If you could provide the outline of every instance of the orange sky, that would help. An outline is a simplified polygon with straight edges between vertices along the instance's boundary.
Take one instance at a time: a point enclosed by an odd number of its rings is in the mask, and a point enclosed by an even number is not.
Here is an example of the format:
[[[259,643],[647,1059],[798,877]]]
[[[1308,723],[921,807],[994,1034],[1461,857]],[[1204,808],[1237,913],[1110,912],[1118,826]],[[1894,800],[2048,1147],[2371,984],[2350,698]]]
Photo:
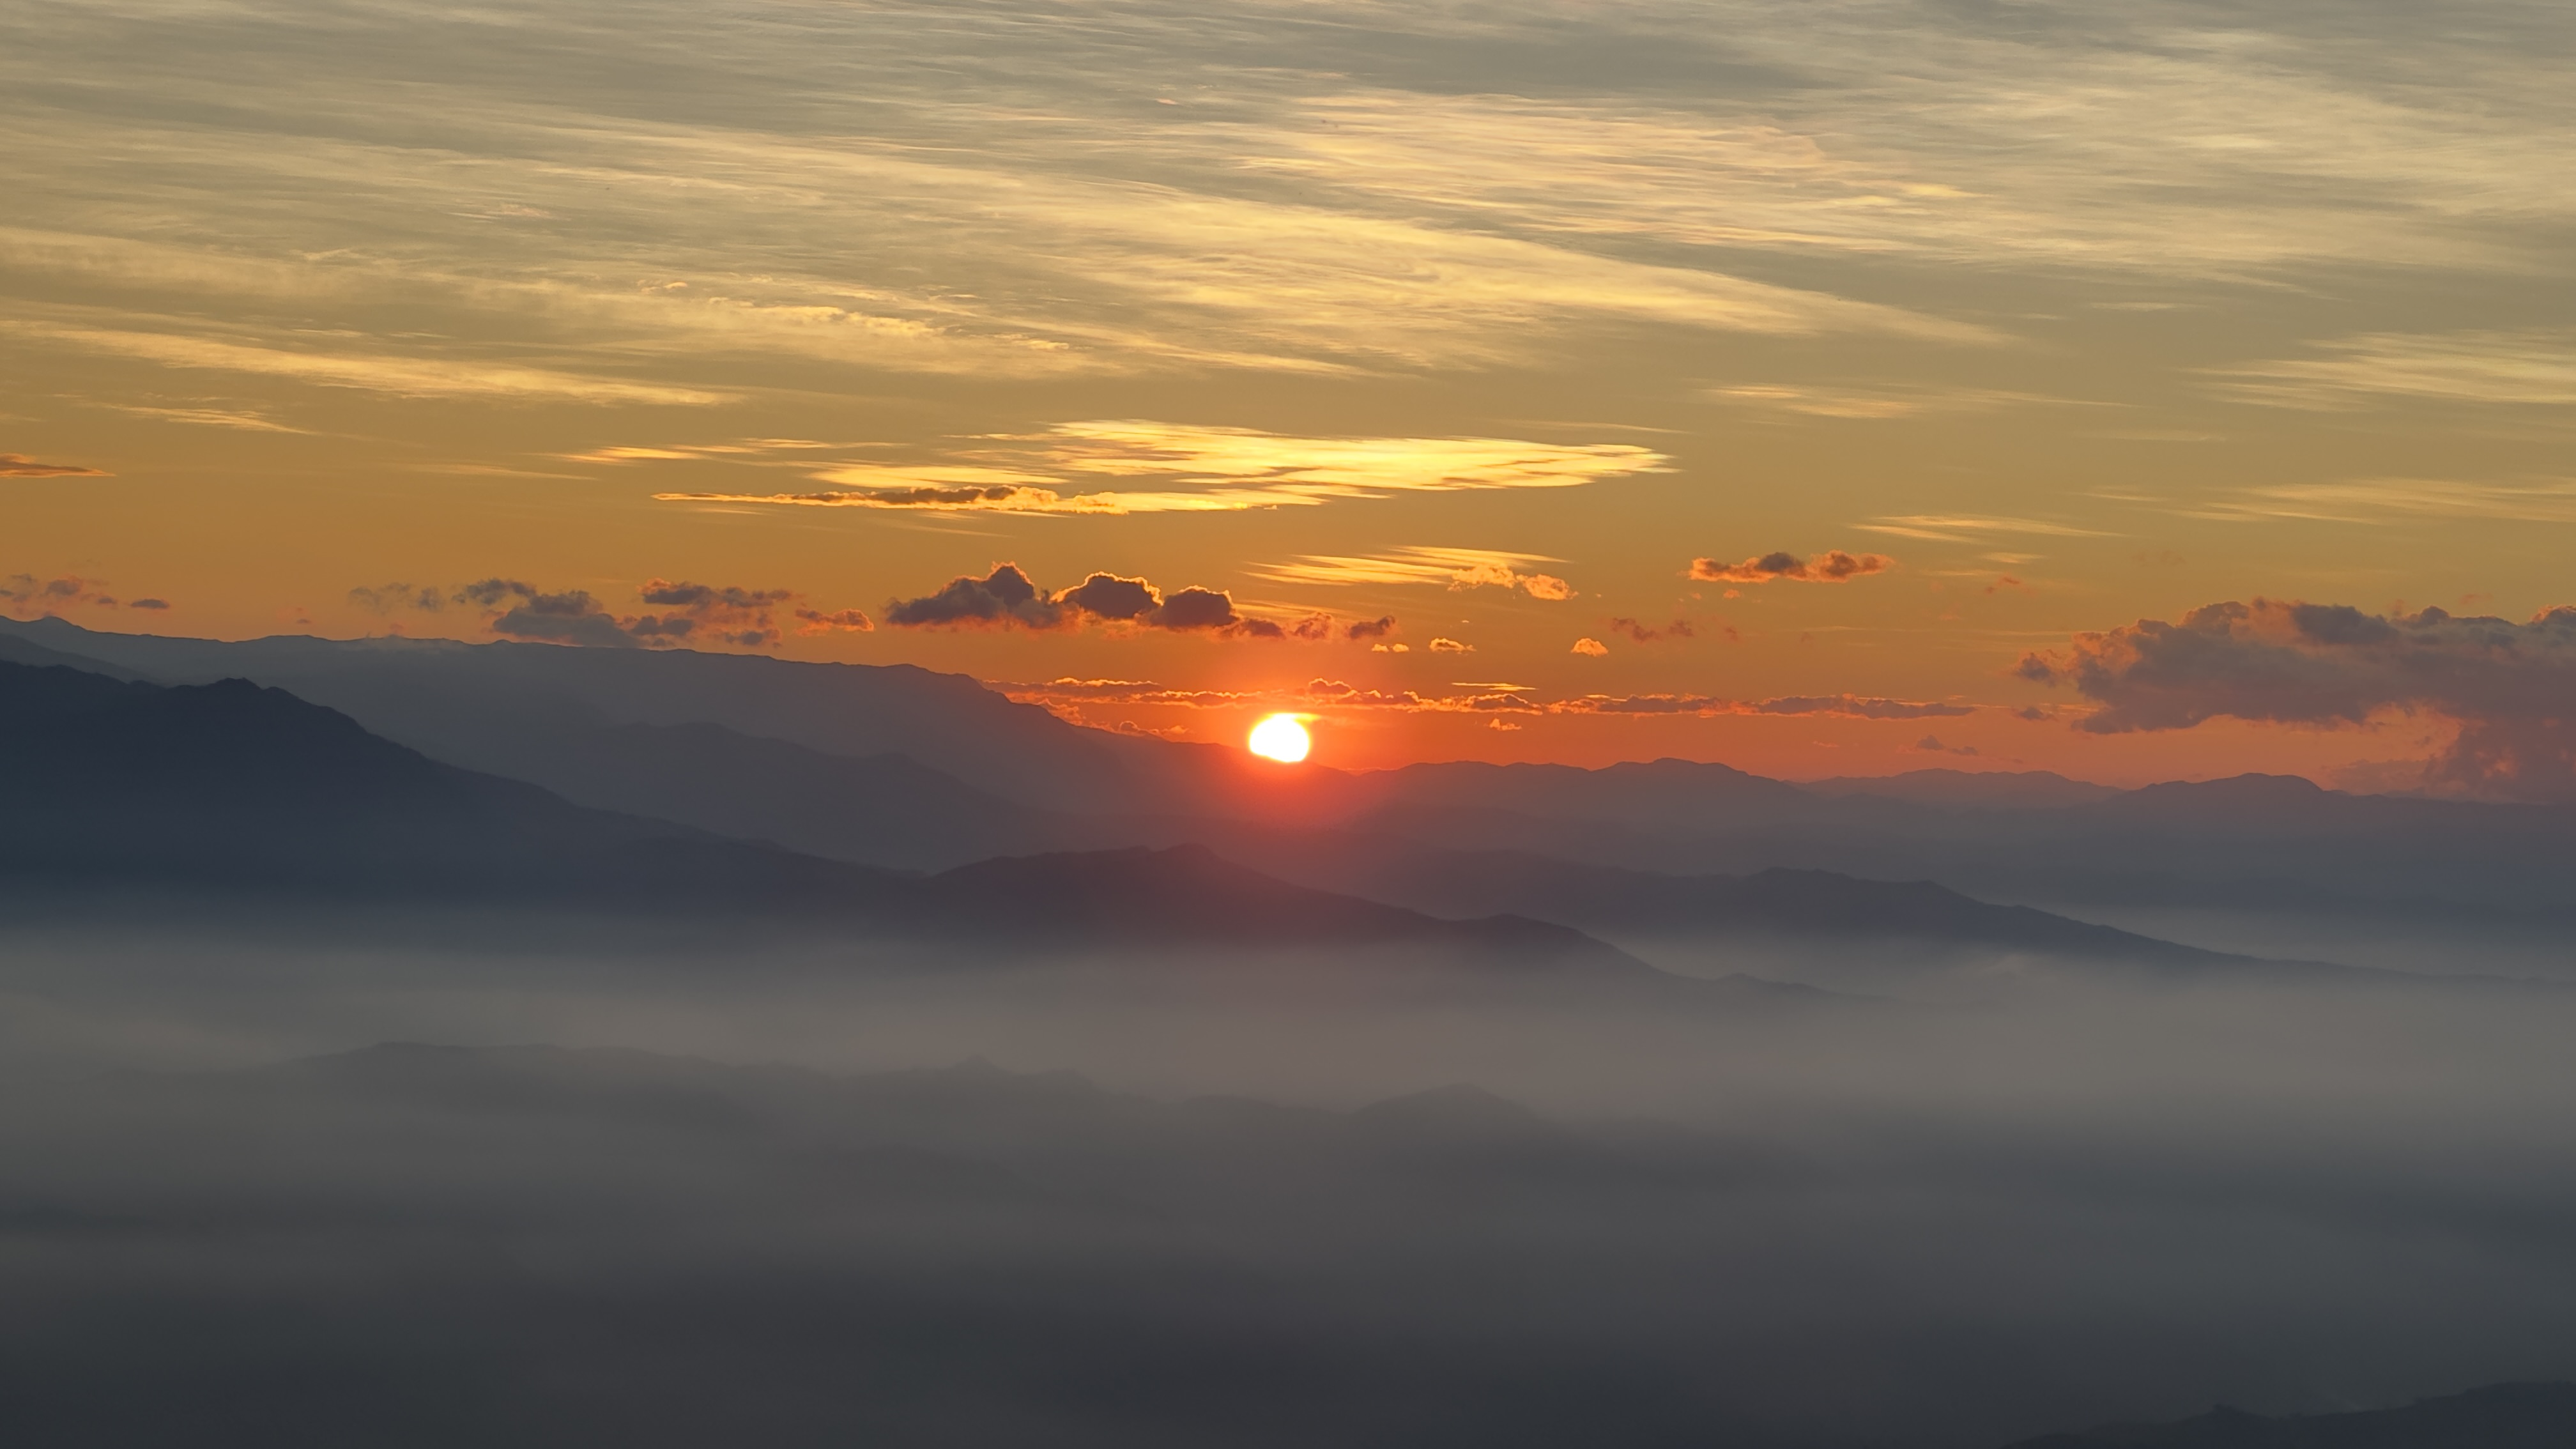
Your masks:
[[[2086,697],[2012,672],[2074,636],[2253,596],[2524,618],[2576,597],[2567,569],[2570,403],[2567,28],[2502,5],[2483,27],[2356,12],[2317,32],[2153,4],[2067,17],[2054,33],[1914,7],[1729,3],[1476,11],[1399,6],[426,6],[312,17],[280,4],[185,10],[118,1],[14,8],[0,33],[0,579],[0,605],[116,630],[492,636],[516,600],[584,591],[609,628],[676,616],[640,596],[655,580],[749,591],[765,603],[690,614],[691,644],[963,671],[1041,695],[1076,719],[1230,740],[1269,708],[1315,712],[1319,760],[1709,758],[1794,777],[1921,768],[2047,768],[2114,782],[2425,758],[2452,732],[2440,709],[2380,709],[2366,730],[2226,721],[2103,736],[2070,728]],[[887,610],[1009,561],[1051,592],[1098,573],[1225,592],[1237,617],[1330,635],[1316,641],[1070,616],[1043,628],[898,627]],[[1687,575],[1836,551],[1878,561],[1838,579]],[[1687,696],[1692,713],[1610,716],[1601,701]]]

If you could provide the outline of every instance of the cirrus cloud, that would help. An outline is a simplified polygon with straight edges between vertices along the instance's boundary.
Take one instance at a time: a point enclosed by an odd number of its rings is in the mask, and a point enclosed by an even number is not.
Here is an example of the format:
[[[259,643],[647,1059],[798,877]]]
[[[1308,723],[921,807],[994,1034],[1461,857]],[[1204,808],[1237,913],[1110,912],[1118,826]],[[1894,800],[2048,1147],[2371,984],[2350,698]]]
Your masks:
[[[43,462],[16,453],[0,453],[0,477],[23,478],[75,477],[100,478],[114,476],[105,471],[77,464]]]
[[[1318,677],[1298,686],[1258,690],[1205,690],[1173,688],[1149,681],[1063,678],[1046,682],[1000,683],[990,686],[1016,700],[1037,703],[1155,705],[1210,709],[1300,707],[1407,712],[1575,716],[1818,717],[1870,720],[1912,720],[1966,716],[1981,706],[1948,701],[1916,701],[1848,694],[1747,699],[1691,694],[1608,695],[1600,693],[1548,700],[1527,686],[1499,682],[1461,685],[1471,693],[1432,696],[1412,690],[1388,690]]]
[[[1537,600],[1562,601],[1574,598],[1575,590],[1562,578],[1542,572],[1521,572],[1526,564],[1559,562],[1551,556],[1490,550],[1410,545],[1372,556],[1302,555],[1284,562],[1253,566],[1248,573],[1275,582],[1332,586],[1365,585],[1439,585],[1455,591],[1489,586],[1520,591]]]
[[[1175,424],[1133,419],[1061,423],[1041,433],[984,438],[957,452],[953,461],[928,464],[848,463],[811,473],[829,491],[656,493],[659,501],[787,506],[1108,516],[1176,512],[1225,512],[1384,498],[1405,493],[1575,487],[1669,467],[1663,454],[1631,444],[1556,444],[1486,437],[1429,438],[1284,435],[1243,428]],[[627,449],[618,452],[673,458],[704,458],[706,451]],[[1099,482],[1113,478],[1149,482],[1157,486],[1105,489]]]

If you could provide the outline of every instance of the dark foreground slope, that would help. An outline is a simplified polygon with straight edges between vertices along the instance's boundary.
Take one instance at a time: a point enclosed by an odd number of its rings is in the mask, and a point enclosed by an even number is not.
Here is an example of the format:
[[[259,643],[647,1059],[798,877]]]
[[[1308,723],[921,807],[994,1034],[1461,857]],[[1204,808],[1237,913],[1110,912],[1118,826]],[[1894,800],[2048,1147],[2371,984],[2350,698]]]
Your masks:
[[[2385,1410],[2275,1419],[2223,1407],[2189,1420],[2159,1425],[2117,1426],[2079,1433],[2054,1434],[2019,1442],[2008,1449],[2563,1449],[2576,1443],[2576,1383],[2527,1383],[2498,1385]]]

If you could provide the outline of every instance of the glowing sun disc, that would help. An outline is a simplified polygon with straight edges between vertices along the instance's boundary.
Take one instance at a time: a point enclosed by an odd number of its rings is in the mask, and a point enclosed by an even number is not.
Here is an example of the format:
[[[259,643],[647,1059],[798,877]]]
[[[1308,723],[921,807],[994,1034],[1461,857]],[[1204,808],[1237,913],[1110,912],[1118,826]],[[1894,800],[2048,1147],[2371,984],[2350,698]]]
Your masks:
[[[1300,762],[1307,757],[1311,743],[1309,733],[1295,716],[1273,715],[1260,720],[1250,732],[1246,746],[1254,754],[1285,763]]]

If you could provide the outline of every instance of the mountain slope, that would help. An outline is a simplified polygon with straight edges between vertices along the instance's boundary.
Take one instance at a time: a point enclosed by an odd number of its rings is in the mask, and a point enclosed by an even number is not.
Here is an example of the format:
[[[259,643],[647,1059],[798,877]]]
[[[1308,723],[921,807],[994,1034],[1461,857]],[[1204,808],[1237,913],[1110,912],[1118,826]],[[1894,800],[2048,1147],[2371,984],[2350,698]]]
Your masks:
[[[493,739],[470,753],[471,766],[531,782],[592,807],[672,820],[733,837],[760,840],[831,859],[902,869],[943,869],[999,855],[1083,847],[1104,837],[1082,817],[1028,806],[982,791],[897,753],[852,758],[706,723],[529,729]]]
[[[1477,913],[1474,919],[1453,920],[1371,900],[1285,883],[1194,845],[995,859],[951,870],[922,884],[924,919],[960,923],[957,928],[992,937],[1025,939],[1070,933],[1104,939],[1140,942],[1245,939],[1285,947],[1367,944],[1435,949],[1495,965],[1577,968],[1589,975],[1635,980],[1670,979],[1625,954],[1570,928],[1506,913]]]
[[[1647,981],[1663,975],[1576,931],[1523,919],[1456,922],[1279,882],[1193,847],[993,860],[923,880],[719,837],[670,823],[585,809],[528,784],[461,771],[369,734],[343,715],[241,680],[168,688],[63,668],[0,664],[0,810],[13,828],[0,836],[0,877],[122,886],[160,884],[356,901],[449,900],[653,914],[745,914],[840,934],[1010,945],[1055,953],[1134,944],[1204,944],[1252,949],[1376,947],[1419,953],[1426,964],[1564,968]]]
[[[455,895],[559,903],[726,901],[737,906],[839,895],[862,899],[890,878],[653,821],[580,809],[532,785],[454,769],[369,734],[343,715],[240,680],[172,689],[69,669],[0,663],[0,797],[13,828],[0,837],[0,867],[41,876],[290,888],[371,898]]]
[[[99,633],[47,618],[27,624],[0,620],[0,630],[55,651],[95,659],[175,683],[208,683],[233,676],[276,687],[347,714],[375,733],[452,763],[488,769],[516,735],[581,727],[709,724],[851,758],[898,752],[993,793],[1051,808],[1116,808],[1158,787],[1129,767],[1138,746],[1117,736],[1075,727],[1036,707],[1016,704],[969,679],[904,665],[870,666],[784,661],[764,656],[388,638],[344,641],[288,636],[237,642]]]

